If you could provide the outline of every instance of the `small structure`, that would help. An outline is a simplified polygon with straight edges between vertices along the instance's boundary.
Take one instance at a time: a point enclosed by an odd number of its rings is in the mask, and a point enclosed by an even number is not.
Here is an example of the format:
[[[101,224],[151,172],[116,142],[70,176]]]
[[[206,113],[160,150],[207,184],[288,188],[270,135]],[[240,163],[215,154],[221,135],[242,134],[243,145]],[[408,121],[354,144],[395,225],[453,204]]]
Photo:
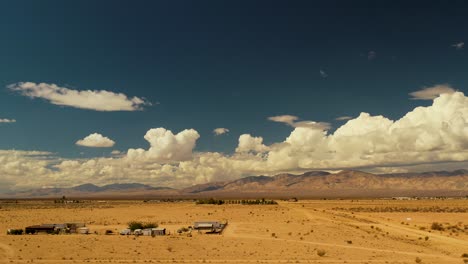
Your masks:
[[[25,228],[25,233],[28,234],[33,234],[42,232],[47,233],[59,233],[65,230],[66,229],[66,225],[64,224],[40,224],[42,225],[37,225],[29,226]]]
[[[77,229],[77,233],[80,234],[88,234],[90,233],[89,228],[85,227],[81,227]]]
[[[124,229],[120,231],[120,235],[131,235],[132,232],[131,229],[130,229],[126,228],[128,229]]]
[[[142,235],[143,235],[142,229],[135,229],[133,232],[133,234],[137,236]]]
[[[227,221],[226,223],[222,223],[217,221],[200,221],[194,223],[194,229],[199,231],[200,232],[204,230],[207,233],[221,233],[227,224]]]
[[[78,229],[81,228],[82,228],[86,226],[85,223],[65,223],[66,228],[67,232],[72,233],[78,233]]]
[[[166,235],[166,228],[163,228],[159,227],[157,228],[153,228],[152,231],[153,233],[152,234],[156,236],[162,236]]]
[[[153,232],[151,228],[147,228],[145,229],[144,229],[141,231],[143,236],[152,236]]]

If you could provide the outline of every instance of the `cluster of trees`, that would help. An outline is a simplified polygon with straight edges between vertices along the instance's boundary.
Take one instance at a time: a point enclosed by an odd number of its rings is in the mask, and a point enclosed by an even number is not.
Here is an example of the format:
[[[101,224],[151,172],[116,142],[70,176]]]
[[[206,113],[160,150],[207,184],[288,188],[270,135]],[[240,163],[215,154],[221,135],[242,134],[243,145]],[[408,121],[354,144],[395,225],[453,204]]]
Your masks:
[[[267,200],[263,198],[254,200],[253,199],[247,200],[222,200],[211,198],[207,199],[200,199],[196,201],[196,204],[213,204],[217,205],[228,204],[232,204],[253,205],[273,205],[277,204],[277,202],[273,200]]]
[[[251,205],[276,205],[277,203],[277,202],[273,200],[269,200],[262,198],[263,199],[249,200],[228,200],[227,203],[230,204],[234,204]]]
[[[144,222],[136,221],[132,221],[128,223],[128,228],[132,231],[133,231],[137,229],[156,228],[158,227],[158,224],[151,222]]]
[[[221,205],[225,203],[225,201],[224,200],[220,200],[212,198],[208,198],[210,199],[200,199],[196,201],[196,204],[210,204]]]

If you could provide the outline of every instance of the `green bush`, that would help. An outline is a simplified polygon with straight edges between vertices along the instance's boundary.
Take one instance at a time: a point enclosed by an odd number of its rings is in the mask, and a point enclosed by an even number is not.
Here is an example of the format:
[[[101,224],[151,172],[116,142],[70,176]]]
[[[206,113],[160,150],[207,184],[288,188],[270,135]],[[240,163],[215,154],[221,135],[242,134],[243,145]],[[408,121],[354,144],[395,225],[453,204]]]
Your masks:
[[[133,231],[137,229],[143,229],[143,223],[141,222],[136,221],[132,221],[128,223],[128,228],[132,231]]]
[[[143,223],[143,229],[150,228],[157,228],[158,226],[159,225],[153,222],[146,222],[148,223]]]
[[[132,221],[128,223],[128,228],[133,231],[136,229],[157,228],[155,227],[159,227],[157,226],[159,225],[153,222],[148,222],[146,223],[138,221]]]

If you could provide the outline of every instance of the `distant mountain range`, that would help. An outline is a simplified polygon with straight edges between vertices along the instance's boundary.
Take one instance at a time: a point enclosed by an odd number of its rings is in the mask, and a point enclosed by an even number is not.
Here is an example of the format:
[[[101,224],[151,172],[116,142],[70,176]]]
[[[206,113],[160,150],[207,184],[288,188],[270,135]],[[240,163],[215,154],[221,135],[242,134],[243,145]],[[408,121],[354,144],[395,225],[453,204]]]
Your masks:
[[[111,184],[102,186],[97,186],[89,183],[69,188],[42,188],[6,194],[0,194],[0,198],[60,198],[63,196],[80,198],[87,197],[91,198],[106,197],[129,197],[142,195],[149,193],[160,193],[162,194],[174,192],[174,189],[166,187],[153,187],[148,185],[137,183]]]
[[[468,196],[468,170],[440,171],[419,173],[373,174],[359,171],[345,170],[337,173],[331,173],[323,171],[312,171],[297,175],[284,173],[273,176],[250,176],[232,181],[218,182],[196,185],[182,189],[174,189],[163,187],[154,187],[138,183],[112,184],[98,187],[92,184],[85,184],[70,188],[50,188],[38,189],[1,195],[2,198],[48,198],[64,196],[82,198],[149,198],[154,197],[163,198],[195,198],[199,197],[250,198],[269,197],[274,198],[293,197],[307,197],[311,198],[328,197],[378,197],[401,196]]]

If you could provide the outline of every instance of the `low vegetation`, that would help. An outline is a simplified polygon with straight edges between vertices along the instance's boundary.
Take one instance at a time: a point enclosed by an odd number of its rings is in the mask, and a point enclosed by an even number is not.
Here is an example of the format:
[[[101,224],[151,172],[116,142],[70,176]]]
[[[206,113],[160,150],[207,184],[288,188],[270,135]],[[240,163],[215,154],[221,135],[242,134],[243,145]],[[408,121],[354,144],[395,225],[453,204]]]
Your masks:
[[[318,249],[320,250],[317,250],[317,255],[321,257],[325,256],[326,255],[326,251],[322,249]]]
[[[273,200],[269,200],[262,198],[263,199],[249,200],[222,200],[211,198],[207,199],[200,199],[196,201],[196,204],[212,204],[216,205],[229,204],[253,205],[275,205],[278,203],[277,202]]]
[[[441,231],[445,230],[445,229],[442,224],[437,222],[433,222],[431,226],[431,229],[434,230]]]
[[[132,231],[138,229],[154,228],[158,227],[158,224],[151,222],[144,222],[136,221],[132,221],[128,223],[128,228]]]

